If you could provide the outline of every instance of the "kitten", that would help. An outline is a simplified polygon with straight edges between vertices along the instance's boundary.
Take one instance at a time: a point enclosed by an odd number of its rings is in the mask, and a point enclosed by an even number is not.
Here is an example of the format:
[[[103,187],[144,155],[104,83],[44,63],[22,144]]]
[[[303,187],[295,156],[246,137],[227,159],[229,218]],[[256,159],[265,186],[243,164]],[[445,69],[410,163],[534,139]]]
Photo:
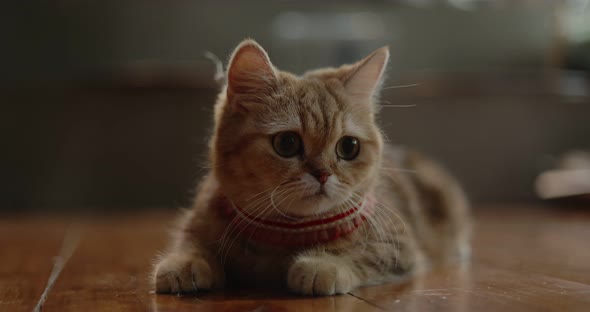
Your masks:
[[[469,212],[466,199],[457,183],[432,161],[414,152],[395,149],[386,145],[375,120],[379,108],[376,102],[389,56],[389,48],[383,47],[356,64],[316,70],[298,76],[275,69],[264,49],[252,40],[244,40],[233,52],[227,73],[227,84],[219,95],[215,108],[215,130],[210,143],[211,172],[201,181],[193,207],[183,219],[173,244],[155,265],[154,282],[157,293],[177,293],[224,287],[229,284],[285,286],[295,293],[307,295],[329,295],[345,293],[359,286],[385,282],[420,270],[430,264],[449,261],[468,254]]]

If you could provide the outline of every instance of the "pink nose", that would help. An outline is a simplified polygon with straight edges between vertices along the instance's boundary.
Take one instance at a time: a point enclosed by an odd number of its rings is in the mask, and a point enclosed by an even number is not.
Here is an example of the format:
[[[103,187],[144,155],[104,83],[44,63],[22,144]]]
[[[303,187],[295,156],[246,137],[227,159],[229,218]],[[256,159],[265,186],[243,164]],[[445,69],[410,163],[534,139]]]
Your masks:
[[[328,171],[324,170],[318,170],[314,172],[312,174],[321,184],[325,184],[331,174]]]

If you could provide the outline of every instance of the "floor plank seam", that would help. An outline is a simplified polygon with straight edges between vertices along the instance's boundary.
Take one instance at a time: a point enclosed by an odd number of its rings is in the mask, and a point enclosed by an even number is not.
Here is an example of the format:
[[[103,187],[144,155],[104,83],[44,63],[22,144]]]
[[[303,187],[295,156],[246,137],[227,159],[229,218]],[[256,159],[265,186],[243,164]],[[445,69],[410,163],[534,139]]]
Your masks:
[[[347,294],[360,300],[376,308],[384,311],[388,311],[389,310],[385,308],[367,300],[361,297],[357,296],[350,292],[347,293]]]
[[[52,288],[71,256],[77,248],[79,244],[80,238],[80,231],[71,227],[66,231],[61,247],[59,255],[54,258],[54,262],[52,268],[47,284],[36,305],[33,311],[36,312],[40,312]]]

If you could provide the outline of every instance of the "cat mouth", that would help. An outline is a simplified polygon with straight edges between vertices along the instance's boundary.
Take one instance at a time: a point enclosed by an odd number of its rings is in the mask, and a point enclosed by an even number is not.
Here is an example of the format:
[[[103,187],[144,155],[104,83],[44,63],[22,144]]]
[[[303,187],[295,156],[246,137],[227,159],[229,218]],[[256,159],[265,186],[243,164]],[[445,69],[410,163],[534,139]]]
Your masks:
[[[320,187],[316,192],[311,194],[304,197],[306,199],[319,199],[327,197],[329,197],[324,187]]]

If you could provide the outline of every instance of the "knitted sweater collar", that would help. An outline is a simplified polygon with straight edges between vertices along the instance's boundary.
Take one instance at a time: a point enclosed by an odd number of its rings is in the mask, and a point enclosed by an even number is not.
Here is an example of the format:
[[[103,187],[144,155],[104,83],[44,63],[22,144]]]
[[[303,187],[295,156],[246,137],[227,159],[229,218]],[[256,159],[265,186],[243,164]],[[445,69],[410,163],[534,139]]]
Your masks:
[[[230,226],[236,227],[233,232],[253,240],[272,245],[287,247],[310,247],[334,241],[351,233],[360,227],[372,210],[373,202],[369,196],[356,205],[345,210],[331,211],[325,213],[303,218],[290,218],[286,216],[280,216],[265,218],[251,215],[231,202],[228,198],[220,195],[218,206],[225,217],[230,220]]]

